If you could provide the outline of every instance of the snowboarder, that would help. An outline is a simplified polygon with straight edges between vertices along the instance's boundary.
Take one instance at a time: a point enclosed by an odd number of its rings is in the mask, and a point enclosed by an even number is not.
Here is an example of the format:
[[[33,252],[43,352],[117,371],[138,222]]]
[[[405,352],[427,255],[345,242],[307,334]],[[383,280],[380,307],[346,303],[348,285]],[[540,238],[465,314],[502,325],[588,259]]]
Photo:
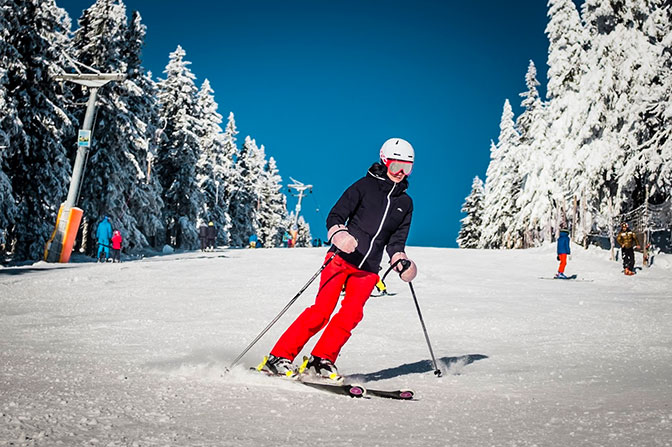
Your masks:
[[[208,229],[207,225],[204,224],[206,223],[202,223],[199,227],[199,234],[200,248],[202,252],[205,252],[207,247],[207,233]]]
[[[569,231],[565,228],[561,228],[559,237],[557,243],[557,259],[560,263],[558,268],[558,272],[555,276],[555,278],[562,279],[568,279],[564,273],[567,262],[568,255],[572,254],[571,253],[570,246]]]
[[[616,239],[621,248],[621,253],[623,261],[624,274],[630,276],[635,274],[634,264],[635,262],[634,249],[640,247],[636,234],[631,230],[626,222],[621,223],[621,230],[618,234]]]
[[[211,220],[208,224],[208,225],[206,233],[207,239],[207,247],[210,251],[214,251],[215,243],[216,236],[217,232],[213,222]]]
[[[113,235],[111,239],[112,249],[112,262],[121,262],[120,258],[120,254],[122,246],[122,237],[120,232],[117,228],[113,231]]]
[[[297,374],[297,370],[293,362],[308,340],[326,326],[324,331],[311,353],[298,370],[302,372],[306,371],[336,381],[342,380],[334,363],[352,331],[362,319],[364,306],[379,278],[378,274],[384,248],[390,257],[391,265],[400,259],[408,259],[405,253],[405,245],[412,218],[413,202],[406,192],[408,186],[407,177],[411,172],[414,160],[414,148],[404,139],[393,138],[386,141],[380,149],[380,161],[372,165],[366,176],[357,181],[346,190],[331,210],[327,218],[328,239],[332,245],[326,258],[333,258],[321,272],[320,285],[314,304],[304,310],[282,335],[258,369],[274,374],[291,376]],[[403,281],[411,282],[417,274],[417,268],[414,262],[409,260],[410,267],[404,269],[400,262],[396,267]],[[331,318],[345,284],[345,295],[336,314]]]
[[[97,258],[100,262],[105,262],[110,255],[110,240],[112,236],[112,226],[109,220],[108,216],[104,216],[102,220],[99,224],[97,228],[96,234],[98,243],[98,247]]]

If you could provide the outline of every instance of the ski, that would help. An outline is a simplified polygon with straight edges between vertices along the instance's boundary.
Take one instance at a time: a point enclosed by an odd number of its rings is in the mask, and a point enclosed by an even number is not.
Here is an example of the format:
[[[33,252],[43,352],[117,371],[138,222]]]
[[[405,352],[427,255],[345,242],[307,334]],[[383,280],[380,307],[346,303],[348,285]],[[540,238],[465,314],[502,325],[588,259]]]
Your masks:
[[[354,384],[346,384],[315,382],[303,380],[299,378],[297,382],[305,385],[314,388],[324,391],[356,398],[362,398],[367,396],[367,390],[362,386]]]
[[[414,391],[406,389],[400,390],[387,390],[371,389],[367,388],[366,391],[367,395],[378,397],[385,398],[400,400],[413,400],[414,396]]]
[[[258,372],[270,377],[274,377],[305,385],[319,390],[336,394],[343,395],[355,398],[363,398],[376,397],[400,400],[414,400],[414,391],[406,389],[392,390],[369,389],[361,385],[338,382],[330,382],[310,380],[310,376],[302,375],[287,376],[278,374],[274,374],[265,370],[260,370],[251,366],[250,371]]]
[[[548,277],[539,277],[539,279],[548,280],[568,281],[579,282],[593,282],[593,280],[591,279],[585,279],[577,278],[575,274],[571,277],[564,278]]]

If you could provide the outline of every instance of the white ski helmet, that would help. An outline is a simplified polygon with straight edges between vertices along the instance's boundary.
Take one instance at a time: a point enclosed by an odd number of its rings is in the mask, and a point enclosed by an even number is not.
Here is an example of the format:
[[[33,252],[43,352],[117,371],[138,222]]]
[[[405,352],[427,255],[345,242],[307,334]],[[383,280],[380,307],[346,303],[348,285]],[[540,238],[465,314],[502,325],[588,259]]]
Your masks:
[[[414,162],[414,150],[410,143],[403,139],[399,138],[392,138],[385,141],[380,150],[380,158],[383,164],[387,164],[388,160],[397,160],[409,162]]]

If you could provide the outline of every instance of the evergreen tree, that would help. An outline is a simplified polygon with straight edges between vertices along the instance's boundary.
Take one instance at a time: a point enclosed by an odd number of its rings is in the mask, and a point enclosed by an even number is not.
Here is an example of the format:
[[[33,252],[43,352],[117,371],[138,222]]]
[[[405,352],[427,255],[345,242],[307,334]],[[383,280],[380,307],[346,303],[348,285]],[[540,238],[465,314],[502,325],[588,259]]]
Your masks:
[[[108,84],[100,90],[94,133],[94,143],[88,159],[80,196],[81,205],[89,219],[96,223],[105,215],[109,216],[114,227],[120,230],[124,236],[125,248],[132,250],[148,246],[146,235],[154,237],[161,227],[159,216],[161,204],[159,183],[155,180],[148,179],[147,159],[154,147],[156,126],[158,121],[157,108],[154,98],[155,87],[142,68],[140,58],[145,32],[139,14],[135,13],[129,27],[125,7],[122,0],[97,0],[91,7],[84,11],[79,21],[80,28],[75,32],[74,47],[77,60],[104,72],[121,72],[127,75],[127,80]],[[87,248],[90,254],[95,253],[96,247],[92,245]]]
[[[230,226],[230,218],[228,214],[228,205],[225,192],[226,184],[231,174],[232,164],[232,159],[225,154],[225,135],[221,127],[222,117],[217,111],[218,106],[214,99],[214,93],[207,78],[198,93],[198,108],[201,112],[200,141],[202,152],[196,168],[198,185],[204,197],[200,218],[206,222],[213,222],[216,227],[227,234]],[[222,242],[228,243],[228,239]]]
[[[57,6],[53,0],[4,0],[1,5],[2,25],[0,55],[2,59],[0,78],[5,103],[0,116],[0,123],[5,147],[0,158],[0,191],[2,207],[5,212],[1,227],[8,228],[7,241],[14,251],[13,255],[15,260],[40,259],[43,255],[45,244],[54,228],[58,208],[67,195],[71,170],[66,144],[73,141],[74,119],[62,106],[70,96],[69,85],[56,83],[51,77],[68,65],[63,53],[68,51],[70,32],[70,20],[65,11]],[[14,204],[8,203],[12,194]]]
[[[131,152],[129,159],[136,169],[134,178],[135,188],[128,201],[129,214],[134,216],[138,229],[152,246],[157,246],[157,238],[163,231],[162,211],[163,206],[161,185],[157,176],[151,176],[151,165],[157,151],[159,142],[158,136],[160,119],[156,83],[152,80],[151,73],[145,71],[140,57],[145,39],[146,29],[138,12],[134,10],[126,38],[128,48],[126,54],[128,63],[127,76],[128,82],[124,84],[129,87],[125,97],[129,108],[133,113],[133,145],[129,148]],[[142,238],[137,237],[139,243]]]
[[[261,204],[259,212],[259,238],[265,247],[279,247],[282,243],[282,237],[285,230],[283,223],[287,217],[286,202],[286,196],[281,192],[282,186],[282,179],[278,173],[276,162],[274,158],[270,157],[261,177]]]
[[[534,62],[530,60],[527,73],[525,77],[527,90],[519,95],[523,98],[521,105],[525,110],[519,117],[516,122],[516,126],[520,135],[520,143],[526,143],[534,140],[535,136],[532,132],[532,127],[535,123],[537,118],[542,115],[542,109],[543,105],[538,92],[537,88],[540,84],[537,78],[537,71]]]
[[[231,246],[246,246],[250,235],[255,234],[259,236],[260,225],[259,216],[262,198],[261,193],[262,175],[264,170],[265,162],[263,151],[258,148],[255,140],[247,136],[238,156],[236,164],[240,182],[237,186],[231,201],[229,210],[232,222],[231,235]]]
[[[553,197],[556,193],[555,180],[555,172],[552,162],[555,154],[546,137],[548,126],[546,119],[546,111],[536,87],[540,85],[536,77],[536,67],[531,60],[526,75],[526,81],[527,91],[519,95],[524,98],[521,104],[524,109],[517,121],[517,126],[521,134],[517,167],[520,178],[520,187],[516,200],[516,213],[512,221],[510,232],[513,247],[526,247],[538,245],[545,240],[551,240],[551,234],[549,222],[552,218],[553,204]]]
[[[483,200],[485,192],[482,180],[477,175],[473,180],[471,192],[466,198],[461,210],[466,216],[461,221],[461,228],[457,240],[459,248],[478,248],[481,235],[483,204]]]
[[[299,216],[297,223],[298,228],[296,241],[295,242],[295,247],[312,247],[312,237],[310,229],[310,225],[306,222],[303,216]]]
[[[9,27],[5,16],[9,14],[4,10],[9,5],[1,5],[0,10],[0,233],[3,237],[6,230],[13,221],[16,210],[11,181],[5,172],[4,160],[9,156],[11,144],[8,133],[16,121],[16,109],[10,106],[10,102],[7,97],[8,69],[9,65],[18,63],[19,57],[16,51],[9,43]]]
[[[229,210],[230,210],[233,196],[241,184],[241,180],[236,163],[239,151],[236,142],[236,136],[238,133],[236,126],[234,114],[230,112],[227,122],[222,141],[221,153],[217,156],[216,170],[221,171],[222,183],[219,187],[219,206],[223,208],[225,221],[222,222],[218,236],[222,245],[231,244],[230,234],[232,222]]]
[[[582,6],[582,24],[572,0],[549,0],[549,21],[546,31],[549,38],[549,60],[548,99],[545,103],[536,95],[532,64],[528,72],[523,114],[517,119],[517,128],[503,115],[499,142],[494,146],[486,180],[482,230],[480,247],[512,247],[536,245],[553,237],[553,223],[569,222],[569,208],[573,206],[573,238],[580,241],[593,232],[605,232],[612,202],[616,212],[627,212],[642,205],[648,196],[650,203],[661,203],[669,199],[672,180],[671,114],[669,110],[672,87],[672,10],[668,0],[586,0]],[[520,130],[520,138],[516,138],[515,131]]]
[[[483,220],[483,229],[479,246],[485,248],[498,248],[503,247],[512,248],[512,239],[509,230],[513,222],[513,218],[516,213],[516,201],[520,185],[519,174],[517,168],[516,150],[518,149],[520,137],[515,127],[512,108],[508,100],[506,100],[503,109],[502,117],[500,123],[500,133],[497,145],[491,144],[491,160],[486,175]]]
[[[203,133],[199,127],[197,97],[197,89],[194,83],[195,77],[187,66],[191,63],[184,59],[186,53],[179,45],[174,52],[170,53],[169,62],[165,70],[166,78],[158,82],[159,92],[160,117],[166,123],[163,138],[157,152],[156,163],[156,171],[163,188],[164,213],[163,213],[168,242],[180,248],[195,249],[198,245],[198,234],[195,226],[203,201],[196,177],[196,165],[200,157],[201,151],[199,136]]]
[[[651,67],[652,75],[648,81],[643,83],[645,88],[641,94],[638,116],[634,124],[638,147],[637,154],[629,159],[620,177],[620,188],[626,191],[637,187],[637,182],[649,187],[649,193],[653,201],[661,204],[672,192],[672,38],[672,9],[662,1],[651,3],[655,6],[644,25],[646,40],[652,44],[651,53],[656,54]]]

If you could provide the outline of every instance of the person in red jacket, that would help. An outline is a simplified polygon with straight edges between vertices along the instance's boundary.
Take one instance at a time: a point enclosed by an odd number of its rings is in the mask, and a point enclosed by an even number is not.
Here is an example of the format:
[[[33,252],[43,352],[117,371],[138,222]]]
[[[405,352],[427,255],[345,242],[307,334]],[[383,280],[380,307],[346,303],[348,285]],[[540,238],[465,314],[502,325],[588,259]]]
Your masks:
[[[396,267],[403,281],[411,282],[417,273],[416,265],[405,255],[405,246],[411,222],[413,207],[412,199],[405,193],[408,186],[407,176],[411,173],[414,161],[414,148],[406,141],[399,138],[391,138],[384,143],[380,151],[380,162],[372,165],[366,176],[357,181],[346,190],[331,210],[327,218],[328,237],[332,246],[326,258],[331,260],[322,271],[319,290],[313,305],[305,309],[282,335],[257,369],[273,374],[290,376],[307,371],[319,376],[337,381],[341,381],[335,362],[343,346],[351,336],[351,332],[363,318],[363,308],[379,278],[378,273],[384,250],[389,254],[391,265],[401,259],[407,259],[409,267],[403,268],[400,262]],[[307,342],[323,328],[323,333],[311,353],[298,370],[292,363]],[[345,295],[336,314],[331,317],[339,301],[340,294],[345,285]]]
[[[112,249],[112,262],[120,262],[120,254],[122,246],[122,238],[121,234],[119,230],[114,230],[113,235],[111,239]]]

